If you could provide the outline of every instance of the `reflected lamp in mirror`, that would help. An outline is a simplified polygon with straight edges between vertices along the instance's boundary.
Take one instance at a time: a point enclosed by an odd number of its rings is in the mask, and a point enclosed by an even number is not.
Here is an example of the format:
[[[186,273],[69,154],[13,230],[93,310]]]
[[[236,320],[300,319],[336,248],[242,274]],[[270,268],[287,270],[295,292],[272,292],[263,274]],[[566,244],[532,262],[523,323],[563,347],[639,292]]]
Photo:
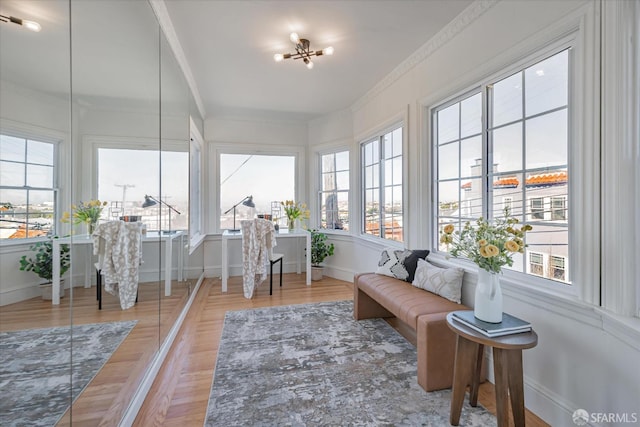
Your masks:
[[[180,215],[181,213],[175,208],[162,200],[160,197],[156,198],[152,196],[145,195],[145,200],[141,207],[146,208],[157,205],[159,203],[169,208],[168,228],[165,232],[169,234],[171,233],[171,215],[172,211]]]
[[[248,207],[253,208],[255,208],[255,204],[254,204],[252,195],[248,196],[247,196],[233,206],[225,212],[224,213],[225,215],[232,211],[233,209],[233,229],[229,230],[235,232],[239,231],[239,230],[236,226],[236,208],[241,204]]]

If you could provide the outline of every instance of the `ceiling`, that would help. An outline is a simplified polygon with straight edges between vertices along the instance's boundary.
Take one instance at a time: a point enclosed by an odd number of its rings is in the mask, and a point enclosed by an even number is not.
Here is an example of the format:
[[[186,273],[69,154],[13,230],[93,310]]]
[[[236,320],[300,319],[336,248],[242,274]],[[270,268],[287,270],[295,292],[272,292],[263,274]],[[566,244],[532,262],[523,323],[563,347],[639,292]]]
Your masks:
[[[465,9],[474,0],[330,0],[320,1],[232,0],[163,0],[181,46],[207,117],[236,116],[294,120],[307,120],[345,109],[352,105]],[[151,48],[157,41],[150,37],[156,24],[146,2],[104,1],[96,2],[74,1],[72,9],[74,60],[74,98],[90,106],[96,99],[145,100],[149,91],[139,83],[152,74],[157,63],[157,50]],[[69,55],[59,48],[69,44],[69,6],[67,0],[0,0],[0,13],[30,18],[41,23],[44,31],[34,34],[15,25],[2,24],[0,42],[2,57],[0,72],[4,80],[54,95],[66,96],[69,90]],[[295,51],[288,34],[293,31],[310,40],[312,51],[333,45],[335,52],[332,56],[313,57],[315,68],[308,70],[300,60],[273,61],[273,54]]]
[[[259,1],[164,0],[166,7],[192,73],[207,116],[246,116],[281,117],[306,120],[348,108],[471,4],[473,0],[429,0]],[[300,60],[289,59],[277,64],[272,57],[276,53],[294,52],[294,45],[289,40],[289,34],[293,31],[310,40],[312,51],[333,45],[335,52],[332,56],[313,57],[315,68],[309,71]]]

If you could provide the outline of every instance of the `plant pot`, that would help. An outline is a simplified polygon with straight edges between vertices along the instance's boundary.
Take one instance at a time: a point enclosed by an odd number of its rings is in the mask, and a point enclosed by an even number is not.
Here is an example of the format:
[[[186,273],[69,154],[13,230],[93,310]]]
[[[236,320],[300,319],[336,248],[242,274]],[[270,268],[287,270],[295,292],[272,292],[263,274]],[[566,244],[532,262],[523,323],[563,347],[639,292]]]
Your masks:
[[[313,281],[317,281],[322,280],[323,276],[323,267],[321,266],[312,266],[311,269],[312,269],[311,274],[311,280]]]
[[[52,300],[52,284],[53,283],[50,282],[39,285],[42,293],[42,299],[45,300]],[[64,281],[62,278],[60,281],[60,298],[63,298],[65,294]]]

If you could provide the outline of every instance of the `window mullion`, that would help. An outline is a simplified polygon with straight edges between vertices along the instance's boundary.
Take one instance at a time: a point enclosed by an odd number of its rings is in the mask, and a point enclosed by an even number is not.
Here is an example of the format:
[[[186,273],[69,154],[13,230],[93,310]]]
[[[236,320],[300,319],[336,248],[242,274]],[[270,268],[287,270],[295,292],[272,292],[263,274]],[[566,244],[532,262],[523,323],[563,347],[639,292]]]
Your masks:
[[[379,237],[384,238],[385,234],[385,225],[384,221],[385,213],[385,180],[384,178],[385,170],[383,154],[384,152],[384,135],[382,135],[378,138],[379,144],[378,143],[379,152],[378,150],[379,174],[379,183],[378,181],[379,189],[379,225],[380,223],[379,232],[380,233]]]
[[[493,102],[492,90],[492,86],[485,86],[483,91],[482,116],[485,119],[482,121],[483,131],[482,150],[483,156],[486,160],[482,165],[482,198],[482,213],[485,218],[490,218],[490,205],[489,201],[493,199],[493,190],[490,179],[490,167],[493,163],[493,134],[491,128],[493,117],[491,106]]]

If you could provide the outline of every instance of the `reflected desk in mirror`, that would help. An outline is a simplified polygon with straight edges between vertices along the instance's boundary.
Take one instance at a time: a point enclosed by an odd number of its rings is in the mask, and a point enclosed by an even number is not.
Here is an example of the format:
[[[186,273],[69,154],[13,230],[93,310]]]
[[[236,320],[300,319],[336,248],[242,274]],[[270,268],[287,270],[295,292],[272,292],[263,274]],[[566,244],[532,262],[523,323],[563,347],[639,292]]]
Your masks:
[[[178,265],[177,267],[178,281],[184,281],[184,253],[183,248],[184,244],[183,240],[185,235],[185,231],[175,231],[167,232],[150,231],[142,235],[142,243],[165,242],[165,259],[170,261],[164,265],[165,275],[164,279],[165,285],[165,296],[171,296],[172,263],[173,241],[179,239],[178,244],[177,261]],[[90,235],[86,234],[53,239],[53,267],[52,272],[53,276],[52,283],[52,304],[56,305],[60,305],[60,244],[67,244],[72,246],[77,245],[93,245],[93,240]],[[91,287],[91,271],[93,262],[85,262],[85,270],[84,287],[87,288]]]

